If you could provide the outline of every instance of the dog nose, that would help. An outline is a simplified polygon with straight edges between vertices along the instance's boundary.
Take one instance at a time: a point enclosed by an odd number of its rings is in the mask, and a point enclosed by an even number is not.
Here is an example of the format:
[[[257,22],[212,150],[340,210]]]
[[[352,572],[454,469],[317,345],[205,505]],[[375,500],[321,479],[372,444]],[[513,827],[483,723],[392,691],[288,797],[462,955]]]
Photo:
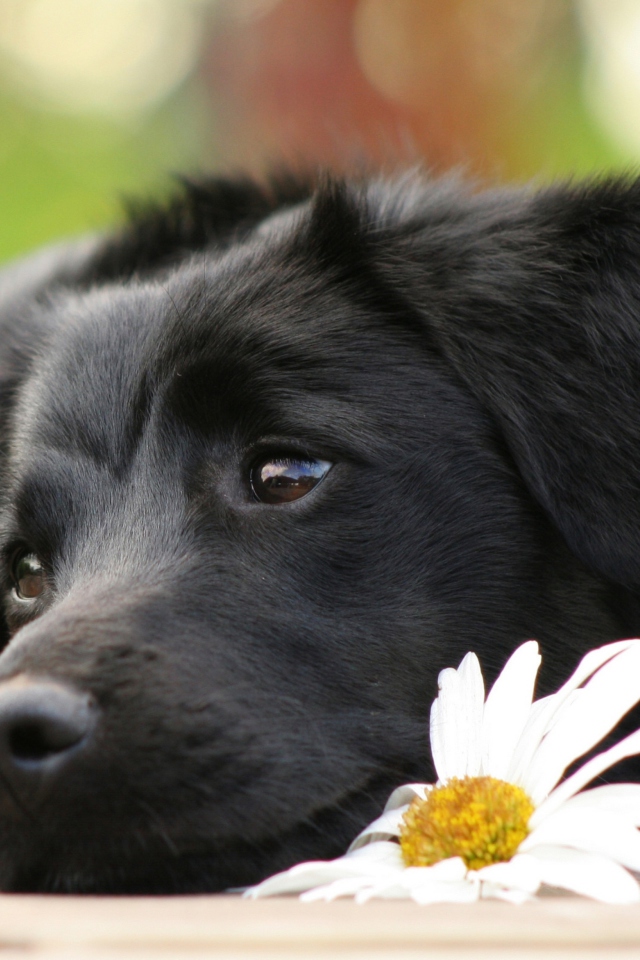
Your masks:
[[[40,780],[43,774],[57,770],[86,742],[94,725],[96,710],[91,697],[53,681],[35,679],[22,675],[0,684],[0,769],[10,781],[18,777],[21,782],[35,775]]]

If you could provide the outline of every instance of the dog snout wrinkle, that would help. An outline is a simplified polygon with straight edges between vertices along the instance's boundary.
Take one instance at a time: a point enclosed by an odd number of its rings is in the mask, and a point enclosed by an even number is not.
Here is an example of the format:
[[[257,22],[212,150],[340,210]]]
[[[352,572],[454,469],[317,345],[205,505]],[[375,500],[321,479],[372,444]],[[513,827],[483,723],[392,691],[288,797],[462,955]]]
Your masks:
[[[89,741],[96,719],[96,710],[90,697],[65,686],[48,680],[32,679],[23,674],[0,684],[0,770],[11,786],[21,792],[33,783],[41,784],[62,771]]]

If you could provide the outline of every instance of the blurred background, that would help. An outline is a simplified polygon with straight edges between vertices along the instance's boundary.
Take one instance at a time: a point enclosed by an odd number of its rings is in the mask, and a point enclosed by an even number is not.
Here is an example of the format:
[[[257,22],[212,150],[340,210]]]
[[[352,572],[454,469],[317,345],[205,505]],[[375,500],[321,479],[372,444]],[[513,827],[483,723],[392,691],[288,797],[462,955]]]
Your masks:
[[[161,194],[169,188],[170,173],[245,170],[259,172],[283,160],[299,165],[324,163],[341,170],[372,160],[388,169],[420,160],[436,173],[455,165],[487,181],[548,180],[556,176],[638,167],[640,159],[640,0],[0,0],[0,260],[52,239],[118,222],[122,196]]]

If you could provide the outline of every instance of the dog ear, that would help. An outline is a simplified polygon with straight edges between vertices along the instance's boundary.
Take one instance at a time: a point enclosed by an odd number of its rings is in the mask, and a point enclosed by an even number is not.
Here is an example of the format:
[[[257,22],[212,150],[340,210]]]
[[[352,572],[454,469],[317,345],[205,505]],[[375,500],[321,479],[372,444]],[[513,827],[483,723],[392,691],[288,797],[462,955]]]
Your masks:
[[[499,424],[526,484],[564,536],[574,553],[593,569],[630,589],[640,589],[640,182],[617,180],[577,187],[559,186],[534,195],[515,192],[462,198],[441,185],[387,220],[388,229],[377,228],[378,269],[421,317],[438,347]]]
[[[310,175],[283,170],[274,172],[262,181],[240,176],[233,177],[179,178],[177,190],[166,200],[147,202],[132,199],[127,202],[128,222],[104,242],[85,277],[87,283],[106,282],[148,275],[171,266],[189,254],[207,249],[223,249],[242,239],[255,227],[272,214],[289,209],[310,197],[315,179]]]

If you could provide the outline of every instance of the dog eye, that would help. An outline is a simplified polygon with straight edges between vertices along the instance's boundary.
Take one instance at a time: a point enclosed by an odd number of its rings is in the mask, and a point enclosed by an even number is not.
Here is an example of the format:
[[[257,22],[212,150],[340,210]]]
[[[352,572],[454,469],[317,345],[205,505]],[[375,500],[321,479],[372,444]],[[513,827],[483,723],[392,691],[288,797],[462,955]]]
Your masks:
[[[284,457],[259,461],[250,471],[250,482],[252,491],[256,499],[264,503],[279,504],[295,501],[305,496],[324,478],[333,464],[324,460]]]
[[[45,576],[43,568],[36,555],[32,553],[22,553],[16,557],[13,563],[12,575],[16,596],[22,600],[32,600],[38,598],[45,590]]]

